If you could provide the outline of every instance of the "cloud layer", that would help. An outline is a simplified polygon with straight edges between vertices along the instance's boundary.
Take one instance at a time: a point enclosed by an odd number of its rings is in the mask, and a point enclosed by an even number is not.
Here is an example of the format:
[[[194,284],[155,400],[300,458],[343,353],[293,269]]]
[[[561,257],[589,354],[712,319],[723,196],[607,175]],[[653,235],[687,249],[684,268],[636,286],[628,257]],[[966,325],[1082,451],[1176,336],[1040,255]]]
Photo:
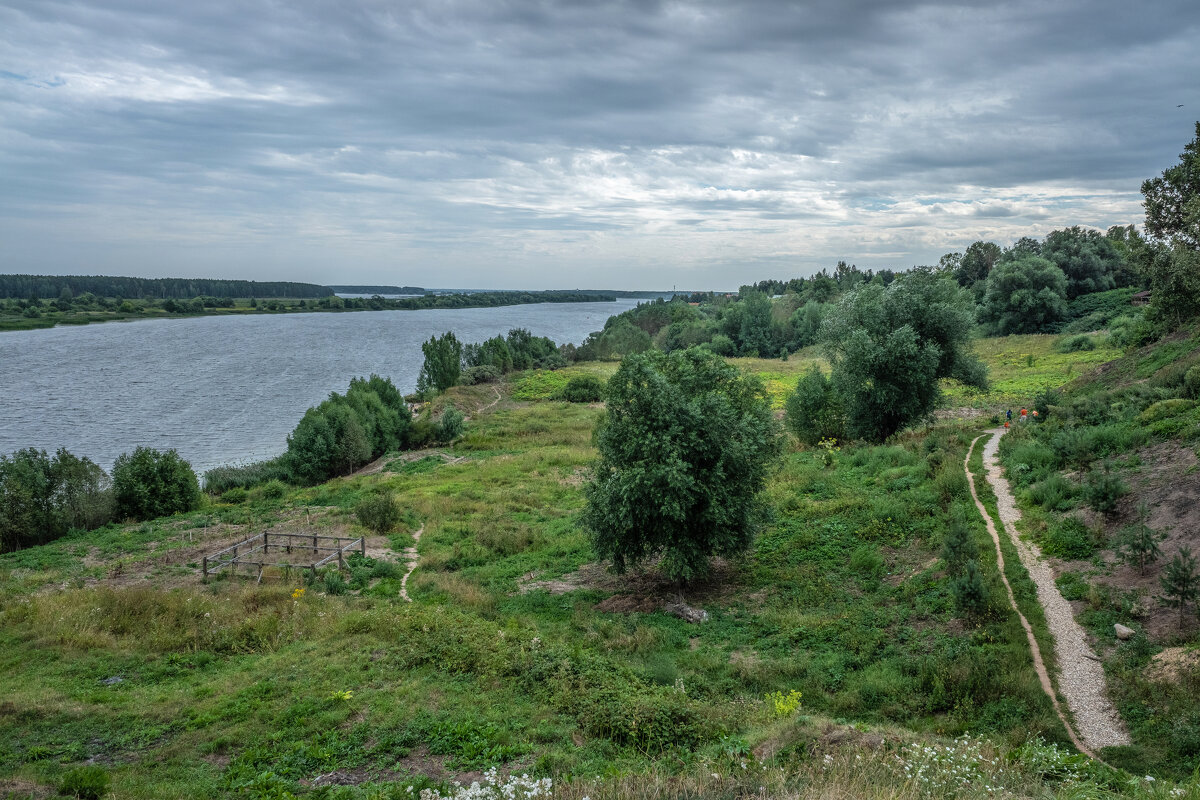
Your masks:
[[[415,2],[126,2],[78,3],[31,0],[0,3],[0,270],[240,277],[484,287],[730,287],[762,277],[806,274],[842,259],[872,267],[926,264],[981,237],[1003,243],[1076,223],[1100,227],[1141,221],[1139,183],[1175,162],[1200,114],[1200,9],[1190,0],[1134,6],[1124,2],[622,2],[502,0]]]

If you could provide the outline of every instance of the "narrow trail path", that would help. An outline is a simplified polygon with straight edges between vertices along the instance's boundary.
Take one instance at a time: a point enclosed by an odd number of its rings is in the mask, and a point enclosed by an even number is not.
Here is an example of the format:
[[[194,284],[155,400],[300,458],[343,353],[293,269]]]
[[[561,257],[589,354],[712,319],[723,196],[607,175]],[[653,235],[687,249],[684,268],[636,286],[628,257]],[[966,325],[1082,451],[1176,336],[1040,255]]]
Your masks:
[[[419,557],[417,549],[417,545],[424,530],[423,524],[413,535],[414,542],[412,546],[404,549],[402,553],[407,563],[408,567],[402,578],[400,592],[400,597],[407,602],[413,602],[407,592],[407,583],[410,576],[417,567],[419,562]]]
[[[1131,743],[1119,716],[1107,697],[1103,667],[1088,645],[1083,630],[1075,620],[1071,607],[1058,591],[1051,571],[1035,547],[1022,541],[1014,530],[1020,514],[998,461],[998,442],[1007,429],[997,428],[983,449],[983,460],[987,479],[996,496],[1001,525],[1015,548],[1023,565],[1036,585],[1038,600],[1044,610],[1049,630],[1054,641],[1062,694],[1074,720],[1074,725],[1064,713],[1050,680],[1044,659],[1029,622],[1020,611],[1005,573],[999,533],[993,520],[978,496],[969,466],[970,457],[981,436],[972,441],[964,465],[971,494],[995,545],[1000,575],[1006,589],[1011,607],[1017,614],[1026,633],[1039,680],[1072,741],[1081,752],[1098,759],[1095,749]]]

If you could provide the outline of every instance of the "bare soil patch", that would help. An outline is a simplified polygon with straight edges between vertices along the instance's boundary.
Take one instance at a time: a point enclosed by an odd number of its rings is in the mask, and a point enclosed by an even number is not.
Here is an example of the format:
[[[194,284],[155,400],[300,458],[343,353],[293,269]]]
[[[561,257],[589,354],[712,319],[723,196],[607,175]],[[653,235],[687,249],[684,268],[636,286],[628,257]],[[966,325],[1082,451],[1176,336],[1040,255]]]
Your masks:
[[[584,589],[614,592],[611,596],[596,605],[595,609],[609,613],[652,613],[663,609],[671,613],[686,607],[699,612],[705,604],[723,603],[739,595],[740,590],[735,567],[723,559],[714,558],[709,578],[682,587],[664,577],[656,568],[656,563],[620,575],[610,572],[603,564],[587,564],[576,571],[553,579],[537,580],[537,573],[526,574],[518,583],[518,593],[542,590],[554,595]]]
[[[1117,592],[1136,592],[1144,599],[1137,604],[1140,626],[1151,639],[1160,642],[1169,641],[1179,634],[1178,611],[1164,607],[1153,598],[1160,593],[1159,577],[1163,568],[1183,545],[1200,551],[1200,460],[1193,449],[1168,440],[1137,451],[1142,464],[1138,471],[1123,476],[1131,491],[1121,502],[1115,515],[1108,520],[1086,509],[1082,518],[1090,525],[1103,525],[1107,536],[1114,537],[1123,526],[1138,522],[1138,506],[1144,503],[1149,513],[1146,522],[1152,529],[1167,534],[1160,546],[1163,556],[1158,562],[1148,565],[1144,575],[1137,567],[1120,563],[1113,551],[1103,551],[1105,567],[1101,575],[1092,575],[1097,570],[1091,561],[1067,561],[1047,559],[1052,565],[1056,576],[1068,571],[1080,573],[1096,584],[1108,587]],[[1082,600],[1073,604],[1077,612],[1084,607]],[[1190,614],[1185,626],[1194,624]]]
[[[1188,677],[1196,675],[1200,664],[1200,649],[1180,647],[1165,648],[1153,657],[1145,672],[1145,676],[1148,680],[1161,683],[1179,683]]]

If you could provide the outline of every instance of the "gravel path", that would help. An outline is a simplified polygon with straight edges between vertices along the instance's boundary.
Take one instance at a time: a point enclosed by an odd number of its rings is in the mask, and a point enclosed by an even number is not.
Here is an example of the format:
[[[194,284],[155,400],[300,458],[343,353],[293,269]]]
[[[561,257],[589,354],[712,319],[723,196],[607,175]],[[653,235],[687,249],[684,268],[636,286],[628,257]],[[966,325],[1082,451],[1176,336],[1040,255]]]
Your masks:
[[[1074,726],[1064,722],[1080,750],[1094,756],[1091,750],[1111,746],[1131,744],[1121,720],[1108,698],[1103,667],[1088,644],[1084,632],[1075,619],[1071,607],[1057,589],[1052,572],[1035,545],[1022,541],[1014,528],[1020,514],[998,461],[998,443],[1006,429],[998,427],[984,447],[983,458],[987,478],[995,493],[1001,524],[1037,589],[1038,600],[1044,610],[1049,630],[1055,643],[1055,655],[1059,671],[1059,689],[1074,719]],[[1022,616],[1021,620],[1027,631],[1041,678],[1045,672],[1040,653],[1027,621]],[[977,504],[999,549],[998,535],[990,517],[976,498]],[[1043,683],[1061,717],[1062,713],[1046,678]],[[1009,595],[1015,611],[1016,606],[1009,587]]]

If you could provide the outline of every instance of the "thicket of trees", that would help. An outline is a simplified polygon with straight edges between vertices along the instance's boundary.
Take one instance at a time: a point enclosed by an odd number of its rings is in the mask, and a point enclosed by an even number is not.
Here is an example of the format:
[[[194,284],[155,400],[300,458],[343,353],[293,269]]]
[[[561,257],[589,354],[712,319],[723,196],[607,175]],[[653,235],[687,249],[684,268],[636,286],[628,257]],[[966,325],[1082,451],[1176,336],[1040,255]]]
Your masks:
[[[50,542],[74,530],[91,530],[118,519],[145,519],[192,510],[200,500],[198,481],[189,464],[173,450],[163,452],[139,446],[132,454],[123,454],[115,461],[112,477],[90,459],[78,457],[61,448],[51,457],[46,451],[30,448],[0,458],[0,553]]]
[[[509,331],[506,337],[496,336],[479,343],[462,344],[451,332],[432,337],[422,345],[424,360],[417,384],[417,393],[440,392],[461,383],[469,385],[494,381],[511,371],[536,368],[557,369],[576,359],[576,349],[570,345],[560,346],[547,337],[537,337],[525,329],[517,328]]]
[[[67,299],[87,293],[100,297],[124,299],[189,299],[207,296],[218,298],[321,298],[333,293],[328,287],[313,284],[294,282],[266,282],[239,280],[165,278],[155,279],[113,276],[46,276],[15,274],[0,274],[0,298],[34,299],[60,299],[66,293]]]
[[[412,415],[401,394],[390,380],[373,374],[368,379],[353,378],[345,395],[333,392],[328,399],[308,410],[287,440],[287,450],[281,461],[290,480],[301,485],[320,483],[336,476],[349,473],[388,451],[402,449],[409,443]]]

